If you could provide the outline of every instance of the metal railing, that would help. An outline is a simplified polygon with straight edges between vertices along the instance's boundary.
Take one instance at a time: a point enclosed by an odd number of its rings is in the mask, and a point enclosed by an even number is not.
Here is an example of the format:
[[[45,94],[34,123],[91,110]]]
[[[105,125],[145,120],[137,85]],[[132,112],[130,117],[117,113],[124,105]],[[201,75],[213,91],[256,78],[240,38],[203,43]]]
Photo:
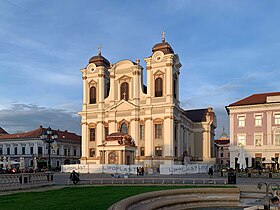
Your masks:
[[[1,174],[0,177],[0,191],[13,190],[18,189],[22,189],[34,187],[38,187],[48,185],[52,185],[53,183],[53,174],[51,173],[23,173],[19,174]]]
[[[223,179],[195,178],[96,178],[94,179],[82,179],[80,180],[80,184],[96,185],[115,185],[113,184],[120,185],[118,184],[125,185],[123,184],[130,185],[141,185],[145,184],[150,185],[156,184],[154,185],[169,185],[167,184],[174,185],[197,184],[211,184],[224,185],[228,183],[228,179]],[[70,185],[72,180],[68,180],[68,185]]]

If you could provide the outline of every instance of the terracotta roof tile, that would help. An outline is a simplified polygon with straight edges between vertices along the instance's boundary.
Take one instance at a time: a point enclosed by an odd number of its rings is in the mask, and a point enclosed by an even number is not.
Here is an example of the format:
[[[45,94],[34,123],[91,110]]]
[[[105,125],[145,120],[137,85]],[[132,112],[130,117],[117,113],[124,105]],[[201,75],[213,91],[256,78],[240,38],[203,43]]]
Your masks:
[[[21,139],[36,138],[40,138],[43,132],[47,130],[48,129],[40,127],[37,129],[29,132],[23,133],[9,134],[5,134],[0,136],[0,140],[3,139]],[[77,141],[81,141],[81,136],[77,135],[77,134],[65,131],[55,130],[54,130],[57,134],[59,139],[63,140],[64,139]]]
[[[8,134],[1,126],[0,129],[0,135],[7,134]]]
[[[267,96],[277,96],[279,95],[280,97],[280,92],[271,92],[269,93],[254,94],[250,96],[240,100],[236,102],[229,105],[228,106],[228,107],[233,106],[252,105],[257,104],[262,104],[267,103],[266,100],[267,100]]]

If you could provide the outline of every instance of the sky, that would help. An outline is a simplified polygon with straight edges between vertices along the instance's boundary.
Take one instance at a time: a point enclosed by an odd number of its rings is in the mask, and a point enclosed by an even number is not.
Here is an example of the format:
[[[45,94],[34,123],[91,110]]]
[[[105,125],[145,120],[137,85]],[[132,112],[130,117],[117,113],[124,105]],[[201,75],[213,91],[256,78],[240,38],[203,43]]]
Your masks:
[[[146,64],[143,59],[151,55],[153,46],[161,41],[161,34],[163,30],[167,33],[165,37],[174,50],[179,56],[182,64],[180,76],[180,96],[181,106],[185,109],[195,109],[213,107],[217,117],[218,125],[215,138],[219,138],[223,125],[229,134],[229,124],[225,106],[250,95],[256,93],[273,92],[280,91],[280,84],[276,78],[280,78],[280,61],[279,57],[280,47],[280,1],[246,0],[127,0],[78,0],[0,0],[0,126],[10,133],[33,130],[41,126],[81,133],[80,118],[77,113],[82,110],[82,76],[80,70],[88,65],[88,60],[98,52],[97,46],[102,44],[102,55],[112,63],[125,59],[134,61],[139,58],[144,69]]]

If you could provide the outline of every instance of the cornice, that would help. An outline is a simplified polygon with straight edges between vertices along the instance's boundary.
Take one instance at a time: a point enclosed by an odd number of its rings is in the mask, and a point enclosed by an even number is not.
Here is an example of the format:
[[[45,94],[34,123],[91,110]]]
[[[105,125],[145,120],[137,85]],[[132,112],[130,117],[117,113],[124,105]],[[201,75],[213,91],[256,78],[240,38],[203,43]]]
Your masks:
[[[246,109],[257,108],[275,107],[279,106],[280,109],[280,103],[267,103],[265,104],[260,104],[248,105],[232,106],[227,106],[226,108],[230,110]]]

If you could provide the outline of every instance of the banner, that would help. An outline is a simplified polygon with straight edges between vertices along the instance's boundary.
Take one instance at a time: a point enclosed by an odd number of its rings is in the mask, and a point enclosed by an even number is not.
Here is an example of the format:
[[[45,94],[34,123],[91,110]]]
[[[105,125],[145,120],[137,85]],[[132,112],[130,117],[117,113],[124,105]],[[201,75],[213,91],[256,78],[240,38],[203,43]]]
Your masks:
[[[160,174],[170,175],[171,174],[183,174],[200,173],[207,173],[209,168],[208,164],[189,164],[185,165],[160,165]]]
[[[74,170],[79,173],[99,173],[118,174],[137,174],[137,167],[141,167],[143,165],[128,165],[108,164],[73,164],[71,165],[62,165],[61,168],[61,172],[65,173],[70,172],[71,172]]]
[[[137,167],[139,168],[143,166],[141,165],[130,165],[108,164],[73,164],[71,165],[62,165],[61,168],[61,172],[66,173],[71,172],[74,170],[79,173],[98,173],[119,174],[137,174]],[[211,165],[205,164],[188,164],[186,165],[160,165],[160,174],[170,175],[171,174],[186,174],[203,173],[207,173],[210,166]]]

